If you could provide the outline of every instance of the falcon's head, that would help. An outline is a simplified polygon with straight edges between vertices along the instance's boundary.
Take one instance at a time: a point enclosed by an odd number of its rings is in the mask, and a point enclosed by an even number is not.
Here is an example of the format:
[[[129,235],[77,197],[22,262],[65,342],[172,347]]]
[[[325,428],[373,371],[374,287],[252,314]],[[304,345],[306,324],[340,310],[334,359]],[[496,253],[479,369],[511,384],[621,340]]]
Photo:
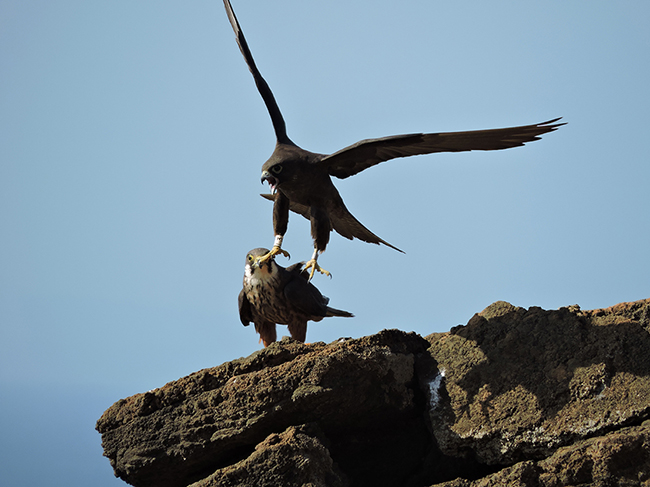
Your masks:
[[[271,156],[263,165],[261,179],[262,183],[268,181],[272,194],[282,187],[293,186],[305,177],[305,169],[311,166],[309,163],[311,153],[305,151],[294,145],[279,144],[276,148]]]
[[[272,257],[260,264],[260,260],[270,252],[267,248],[256,248],[247,253],[245,265],[245,280],[258,280],[265,281],[270,278],[275,276],[277,272],[277,265]]]
[[[272,194],[276,193],[278,185],[282,182],[281,176],[284,168],[282,162],[277,164],[273,165],[267,170],[262,170],[261,181],[263,184],[266,180],[268,182]]]

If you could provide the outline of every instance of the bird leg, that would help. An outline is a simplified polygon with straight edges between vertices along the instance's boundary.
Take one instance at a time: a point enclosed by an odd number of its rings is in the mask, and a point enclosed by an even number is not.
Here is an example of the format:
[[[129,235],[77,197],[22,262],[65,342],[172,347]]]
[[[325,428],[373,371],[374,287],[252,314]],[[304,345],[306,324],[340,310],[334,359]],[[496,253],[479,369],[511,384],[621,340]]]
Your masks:
[[[255,323],[255,328],[260,337],[259,341],[263,343],[264,347],[268,347],[271,343],[275,342],[277,338],[276,327],[275,323],[267,322],[263,322],[259,324]]]
[[[293,339],[304,343],[306,339],[307,322],[301,322],[299,323],[291,323],[288,325],[288,329],[292,338]]]
[[[331,273],[319,266],[317,262],[318,254],[318,250],[319,249],[315,248],[311,259],[305,264],[304,270],[311,269],[310,275],[308,281],[311,281],[316,271],[317,271],[330,277],[331,279]]]
[[[275,237],[274,244],[271,250],[265,255],[259,258],[258,262],[260,265],[265,263],[269,260],[275,257],[275,255],[280,254],[284,255],[285,257],[290,258],[290,254],[286,251],[281,248],[281,246],[283,239],[283,235],[276,235]]]

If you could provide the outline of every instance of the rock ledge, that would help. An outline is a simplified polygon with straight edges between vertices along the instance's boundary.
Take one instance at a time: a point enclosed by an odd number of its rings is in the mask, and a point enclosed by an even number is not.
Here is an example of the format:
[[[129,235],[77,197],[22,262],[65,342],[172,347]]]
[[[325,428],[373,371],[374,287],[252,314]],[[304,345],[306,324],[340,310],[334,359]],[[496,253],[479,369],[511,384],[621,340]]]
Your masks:
[[[650,299],[584,312],[577,305],[549,312],[533,306],[529,310],[498,301],[471,318],[467,325],[425,337],[390,329],[368,337],[307,345],[286,339],[250,356],[195,373],[152,391],[115,402],[97,422],[105,453],[118,477],[137,487],[278,486],[431,486],[525,485],[536,486],[650,484],[650,406]]]

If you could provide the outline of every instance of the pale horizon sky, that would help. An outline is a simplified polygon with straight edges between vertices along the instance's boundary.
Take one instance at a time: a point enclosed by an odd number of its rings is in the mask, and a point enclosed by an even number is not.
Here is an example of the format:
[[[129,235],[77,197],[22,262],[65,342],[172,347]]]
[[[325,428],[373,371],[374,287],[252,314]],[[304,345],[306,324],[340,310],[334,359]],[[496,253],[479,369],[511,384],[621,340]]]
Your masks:
[[[8,486],[118,486],[93,426],[104,410],[121,398],[159,387],[190,373],[253,353],[261,347],[252,327],[242,327],[236,310],[246,252],[273,244],[271,204],[261,198],[260,169],[273,150],[274,136],[269,116],[238,49],[221,0],[185,3],[168,1],[108,2],[6,0],[0,4],[0,300],[0,401],[2,405],[0,463]],[[348,208],[366,227],[406,253],[333,235],[319,263],[334,275],[313,280],[334,307],[354,312],[354,319],[330,318],[308,326],[307,340],[330,342],[342,336],[361,337],[392,327],[425,335],[463,324],[495,300],[550,309],[576,304],[588,310],[650,297],[650,229],[647,149],[650,72],[650,3],[550,2],[535,4],[512,1],[451,3],[423,1],[401,2],[247,2],[231,0],[259,68],[275,94],[292,140],[305,149],[328,154],[362,139],[405,133],[457,131],[524,125],[561,117],[569,124],[524,147],[503,151],[428,155],[389,161],[336,184]],[[309,222],[292,213],[284,245],[293,258],[276,258],[282,266],[311,257]]]

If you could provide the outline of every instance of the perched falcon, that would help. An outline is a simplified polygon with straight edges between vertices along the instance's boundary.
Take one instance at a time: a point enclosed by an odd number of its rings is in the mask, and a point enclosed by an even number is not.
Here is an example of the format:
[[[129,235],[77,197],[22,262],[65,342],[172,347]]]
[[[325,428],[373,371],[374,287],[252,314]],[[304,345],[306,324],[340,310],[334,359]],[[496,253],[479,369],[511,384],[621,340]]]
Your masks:
[[[320,321],[325,317],[339,316],[344,317],[354,317],[351,313],[326,306],[330,300],[321,294],[315,286],[308,281],[309,274],[303,268],[304,262],[294,264],[285,269],[277,264],[273,258],[262,259],[269,254],[269,249],[257,248],[249,252],[246,257],[243,288],[239,295],[239,312],[242,323],[247,327],[252,321],[265,347],[276,340],[276,324],[286,324],[292,337],[301,342],[305,341],[308,320]]]
[[[521,146],[528,142],[539,140],[541,135],[555,130],[565,123],[556,123],[559,118],[536,124],[506,128],[460,132],[397,135],[360,141],[329,155],[313,153],[299,147],[287,137],[285,122],[270,88],[258,70],[229,0],[224,0],[226,11],[235,33],[237,42],[271,117],[277,140],[275,149],[268,161],[262,166],[262,182],[267,181],[273,194],[263,196],[274,201],[273,220],[275,239],[272,250],[263,259],[269,259],[279,253],[289,256],[287,252],[281,249],[283,237],[287,229],[290,210],[302,215],[311,221],[311,234],[314,241],[314,250],[312,258],[306,265],[306,269],[311,268],[310,280],[316,270],[329,275],[317,262],[318,255],[325,250],[332,229],[348,239],[357,238],[368,243],[383,244],[400,251],[376,235],[359,222],[348,210],[331,180],[332,176],[343,179],[389,159],[440,152],[457,152],[477,150],[498,150]]]

